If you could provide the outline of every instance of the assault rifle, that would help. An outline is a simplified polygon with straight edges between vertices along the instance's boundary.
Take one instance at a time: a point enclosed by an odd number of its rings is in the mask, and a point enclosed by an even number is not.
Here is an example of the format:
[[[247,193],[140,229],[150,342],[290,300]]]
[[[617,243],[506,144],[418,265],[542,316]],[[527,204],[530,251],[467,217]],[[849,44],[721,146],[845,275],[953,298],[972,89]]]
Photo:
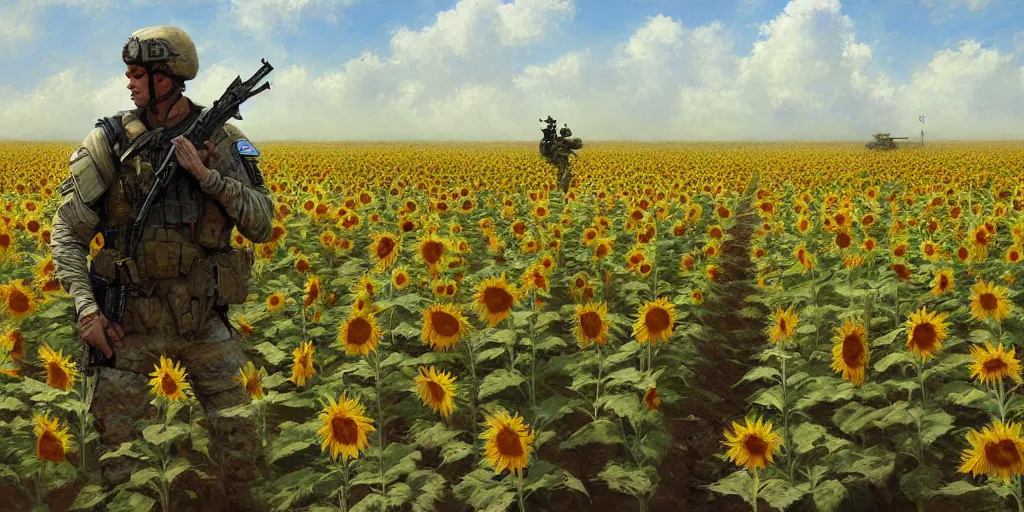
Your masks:
[[[154,174],[154,182],[140,209],[127,238],[127,253],[117,262],[120,278],[117,282],[99,283],[101,288],[105,288],[104,298],[102,306],[104,315],[111,321],[121,325],[130,290],[138,276],[135,260],[150,210],[158,197],[178,173],[180,165],[175,156],[175,149],[170,143],[174,136],[161,127],[144,133],[120,156],[123,163],[147,147],[163,148],[164,153]],[[248,99],[270,88],[270,82],[265,82],[254,90],[257,84],[274,69],[265,59],[261,59],[262,65],[248,80],[242,81],[238,75],[217,101],[210,107],[201,112],[197,118],[181,135],[199,148],[220,128],[231,119],[243,119],[239,113],[239,106]],[[113,366],[113,358],[108,359],[101,351],[89,346],[88,366]]]

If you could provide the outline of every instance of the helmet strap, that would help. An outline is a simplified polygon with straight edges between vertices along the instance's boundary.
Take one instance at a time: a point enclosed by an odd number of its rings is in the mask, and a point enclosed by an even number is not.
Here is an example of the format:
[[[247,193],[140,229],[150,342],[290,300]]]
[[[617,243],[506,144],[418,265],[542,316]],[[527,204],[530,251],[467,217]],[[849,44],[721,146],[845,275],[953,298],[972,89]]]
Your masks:
[[[157,104],[177,94],[180,96],[180,92],[177,87],[173,87],[165,94],[159,97],[156,96],[155,87],[153,76],[154,72],[151,66],[146,66],[147,73],[149,96],[149,102],[146,108],[158,115]]]

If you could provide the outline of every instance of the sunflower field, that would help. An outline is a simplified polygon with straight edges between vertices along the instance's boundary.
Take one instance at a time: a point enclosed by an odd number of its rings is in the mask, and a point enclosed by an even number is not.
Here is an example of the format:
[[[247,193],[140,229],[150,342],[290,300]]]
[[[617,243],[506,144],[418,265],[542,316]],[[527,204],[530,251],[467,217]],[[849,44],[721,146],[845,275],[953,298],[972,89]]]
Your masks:
[[[256,246],[237,233],[233,242],[257,254],[248,301],[229,314],[248,345],[250,360],[236,375],[253,400],[226,413],[255,419],[265,455],[254,493],[279,511],[582,510],[1024,510],[1024,406],[1019,346],[1024,345],[1024,303],[1018,289],[1024,255],[1024,143],[937,143],[876,154],[857,144],[768,144],[596,143],[580,153],[573,188],[564,196],[533,143],[266,143],[260,165],[276,205],[273,238]],[[0,482],[0,502],[8,510],[119,510],[218,510],[218,472],[210,456],[206,420],[189,387],[189,368],[166,357],[152,370],[151,392],[158,414],[140,424],[138,438],[117,450],[146,467],[114,490],[99,485],[98,439],[86,401],[94,379],[86,375],[71,302],[54,275],[49,228],[74,144],[0,142]]]

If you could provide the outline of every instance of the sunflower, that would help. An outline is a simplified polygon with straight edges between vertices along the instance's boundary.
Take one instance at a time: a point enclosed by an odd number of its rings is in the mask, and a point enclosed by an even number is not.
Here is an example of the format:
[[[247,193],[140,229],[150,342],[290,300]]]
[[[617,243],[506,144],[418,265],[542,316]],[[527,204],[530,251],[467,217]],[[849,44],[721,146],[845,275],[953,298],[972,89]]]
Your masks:
[[[650,386],[645,393],[643,400],[648,410],[655,410],[659,408],[661,404],[661,399],[655,386]]]
[[[782,441],[778,433],[772,431],[772,422],[763,423],[763,419],[758,419],[755,424],[749,418],[745,418],[745,427],[733,421],[732,426],[733,432],[725,431],[724,435],[726,440],[723,444],[729,447],[727,457],[737,465],[745,467],[752,470],[756,468],[765,469],[767,465],[773,463],[774,453],[778,451]]]
[[[1015,347],[1011,347],[1008,351],[1001,343],[994,347],[987,341],[984,348],[973,344],[970,348],[973,359],[971,378],[975,378],[983,384],[1000,382],[1008,378],[1018,383],[1022,382],[1021,371],[1021,363],[1015,357]]]
[[[148,375],[152,377],[148,384],[152,387],[151,392],[156,395],[173,401],[186,399],[184,391],[190,388],[190,384],[184,380],[187,375],[184,369],[180,366],[180,362],[172,364],[171,359],[161,355],[159,364],[154,365],[155,370]]]
[[[637,319],[633,326],[633,335],[639,343],[657,343],[661,341],[667,342],[672,332],[675,318],[675,305],[669,302],[667,298],[663,297],[653,301],[649,301],[640,307]]]
[[[455,379],[449,371],[437,371],[433,365],[428,369],[419,365],[419,374],[415,379],[416,391],[423,403],[434,411],[439,413],[447,419],[455,409],[455,388],[454,383]]]
[[[422,238],[418,247],[418,253],[420,257],[431,269],[435,269],[437,265],[446,251],[446,245],[442,239],[433,234],[428,234]]]
[[[514,304],[518,302],[518,293],[514,285],[507,282],[504,272],[500,277],[487,279],[478,284],[474,296],[475,301],[474,305],[481,321],[487,320],[489,327],[493,327],[510,315]]]
[[[263,391],[261,386],[262,380],[266,375],[265,369],[262,366],[258,371],[255,367],[253,361],[249,361],[239,369],[239,375],[233,378],[234,381],[241,383],[244,388],[249,392],[250,396],[256,399],[263,399]]]
[[[854,324],[848,317],[842,327],[836,329],[836,334],[834,338],[835,344],[832,351],[832,363],[831,368],[838,373],[842,373],[842,378],[851,382],[856,385],[862,384],[865,376],[865,368],[870,359],[867,342],[864,333],[864,326],[860,324]]]
[[[395,269],[392,273],[392,277],[391,282],[394,289],[399,290],[403,289],[407,286],[410,281],[410,277],[408,271],[405,267],[400,267]]]
[[[609,256],[612,252],[614,239],[610,237],[606,237],[598,240],[594,243],[592,259],[595,261],[599,261]]]
[[[1005,424],[997,420],[991,427],[984,427],[980,433],[973,429],[967,433],[966,439],[971,446],[963,451],[961,457],[962,463],[958,471],[965,473],[970,473],[975,476],[984,475],[1003,479],[1007,483],[1016,475],[1024,473],[1024,439],[1020,434],[1022,425],[1018,423]]]
[[[525,425],[524,419],[517,414],[513,417],[503,410],[494,415],[484,417],[489,428],[479,437],[485,441],[485,456],[489,464],[495,468],[495,473],[499,474],[506,469],[516,474],[527,468],[529,455],[536,433]]]
[[[293,350],[293,364],[291,377],[288,379],[296,385],[301,387],[306,385],[307,380],[313,376],[316,372],[313,366],[313,357],[314,349],[311,341],[300,344],[299,347]]]
[[[1008,291],[1005,287],[995,285],[995,281],[986,283],[984,280],[979,280],[972,288],[971,300],[970,307],[972,316],[980,321],[991,317],[995,322],[999,322],[1009,314],[1010,303],[1007,297]]]
[[[64,462],[69,446],[71,435],[66,427],[61,427],[58,417],[50,418],[48,413],[41,415],[33,413],[35,425],[33,430],[36,436],[36,454],[39,459],[57,463]]]
[[[4,334],[0,339],[0,347],[3,347],[8,353],[11,358],[18,361],[23,360],[26,350],[25,340],[20,330],[18,329],[12,329]]]
[[[379,338],[381,333],[372,314],[353,312],[346,321],[339,325],[337,336],[337,340],[349,355],[367,355],[371,352],[376,352]]]
[[[395,235],[389,232],[379,232],[370,234],[373,240],[369,248],[369,252],[376,258],[377,263],[375,268],[379,271],[384,271],[394,264],[397,259],[400,249],[399,241]]]
[[[276,292],[267,297],[266,304],[267,310],[271,312],[275,312],[283,308],[285,301],[285,295],[281,292]]]
[[[70,360],[71,356],[64,356],[61,351],[55,351],[49,345],[44,343],[39,349],[38,354],[42,361],[47,373],[47,385],[59,390],[66,391],[74,386],[75,378],[79,373],[75,364]]]
[[[802,268],[804,272],[811,270],[815,267],[815,256],[807,250],[807,249],[802,242],[794,249],[793,254]]]
[[[925,306],[916,312],[911,313],[907,325],[908,336],[907,341],[907,347],[916,355],[920,356],[924,359],[931,357],[941,348],[942,341],[946,338],[948,325],[943,321],[948,317],[947,313],[928,312]]]
[[[3,311],[16,321],[20,321],[24,316],[36,310],[37,306],[35,295],[25,286],[21,280],[14,280],[5,285],[0,286],[0,303],[4,306]]]
[[[456,345],[462,336],[470,331],[471,327],[456,305],[435,303],[424,310],[423,315],[422,340],[437,351],[447,351]]]
[[[328,403],[319,415],[321,426],[316,433],[323,439],[322,446],[322,451],[330,450],[332,460],[336,460],[340,453],[342,460],[357,459],[360,451],[366,449],[369,445],[367,434],[374,432],[373,420],[363,415],[366,408],[355,398],[349,399],[343,392],[337,402],[332,398],[328,396]]]
[[[933,282],[932,293],[933,295],[940,296],[954,289],[954,277],[952,269],[947,268],[939,271],[936,275]]]
[[[793,311],[793,305],[785,310],[778,308],[775,313],[773,321],[768,333],[770,342],[775,343],[782,341],[783,342],[792,339],[795,334],[797,325],[799,320],[797,313]]]
[[[574,328],[573,333],[581,346],[585,346],[595,342],[600,346],[606,344],[609,330],[609,325],[607,319],[607,304],[603,302],[591,303],[576,306],[576,325]]]
[[[303,303],[305,307],[309,307],[320,298],[321,284],[318,276],[312,275],[306,280],[304,292],[305,293]]]

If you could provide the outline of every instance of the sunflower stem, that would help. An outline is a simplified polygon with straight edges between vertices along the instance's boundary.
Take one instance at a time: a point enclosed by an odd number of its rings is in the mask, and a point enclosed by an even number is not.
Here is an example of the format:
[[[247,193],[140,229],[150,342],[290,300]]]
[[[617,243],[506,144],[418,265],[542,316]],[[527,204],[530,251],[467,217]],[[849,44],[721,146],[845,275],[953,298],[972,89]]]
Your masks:
[[[794,478],[795,460],[795,455],[793,449],[791,432],[789,426],[788,388],[787,369],[787,361],[784,350],[780,349],[781,356],[782,361],[781,366],[781,375],[783,394],[782,400],[783,402],[783,423],[787,461],[789,479],[792,482]]]
[[[752,496],[751,503],[753,511],[757,512],[758,508],[758,493],[760,484],[760,480],[758,472],[756,468],[752,468],[753,475]]]
[[[1003,381],[1000,377],[999,381],[998,392],[997,396],[999,408],[1000,421],[1005,423],[1006,407],[1005,386]]]
[[[43,501],[42,492],[41,473],[45,467],[41,465],[34,475],[34,486],[36,502],[36,507],[40,507],[44,504]]]
[[[815,334],[814,353],[818,350],[819,346],[820,330],[820,310],[818,306],[818,294],[815,276],[813,267],[810,269],[811,275],[811,284],[813,301],[815,309]]]
[[[1022,483],[1022,479],[1020,475],[1016,475],[1013,480],[1014,483],[1008,484],[1018,506],[1018,512],[1024,512],[1024,499],[1022,499],[1021,487]]]
[[[518,501],[520,512],[525,512],[526,508],[523,494],[524,482],[523,469],[519,469],[516,471],[517,477],[516,481],[517,487],[517,493]]]
[[[598,372],[597,377],[593,419],[597,420],[600,410],[599,401],[600,397],[603,363],[603,351],[599,342],[596,346],[598,354]]]
[[[378,438],[379,468],[381,486],[381,490],[382,496],[386,496],[386,486],[383,454],[386,442],[385,435],[384,413],[381,394],[380,359],[379,350],[374,350],[375,376],[376,398],[379,416],[378,431]]]
[[[468,355],[468,364],[470,371],[472,380],[470,392],[470,424],[472,436],[472,443],[475,448],[478,439],[477,412],[477,402],[478,384],[477,375],[475,369],[475,359],[472,346],[473,336],[468,336],[465,345],[467,347]],[[475,459],[479,459],[479,453],[477,449],[472,450]]]
[[[342,471],[342,485],[339,491],[338,501],[339,503],[339,509],[343,512],[348,512],[348,507],[347,500],[348,496],[349,474],[349,463],[347,458],[343,456]]]
[[[536,361],[537,357],[536,346],[537,344],[536,333],[537,301],[537,289],[534,287],[532,295],[533,299],[531,305],[533,313],[531,316],[530,326],[531,348],[531,359],[530,382],[529,391],[530,389],[530,401],[532,412],[532,418],[535,425],[537,421],[536,386]]]

